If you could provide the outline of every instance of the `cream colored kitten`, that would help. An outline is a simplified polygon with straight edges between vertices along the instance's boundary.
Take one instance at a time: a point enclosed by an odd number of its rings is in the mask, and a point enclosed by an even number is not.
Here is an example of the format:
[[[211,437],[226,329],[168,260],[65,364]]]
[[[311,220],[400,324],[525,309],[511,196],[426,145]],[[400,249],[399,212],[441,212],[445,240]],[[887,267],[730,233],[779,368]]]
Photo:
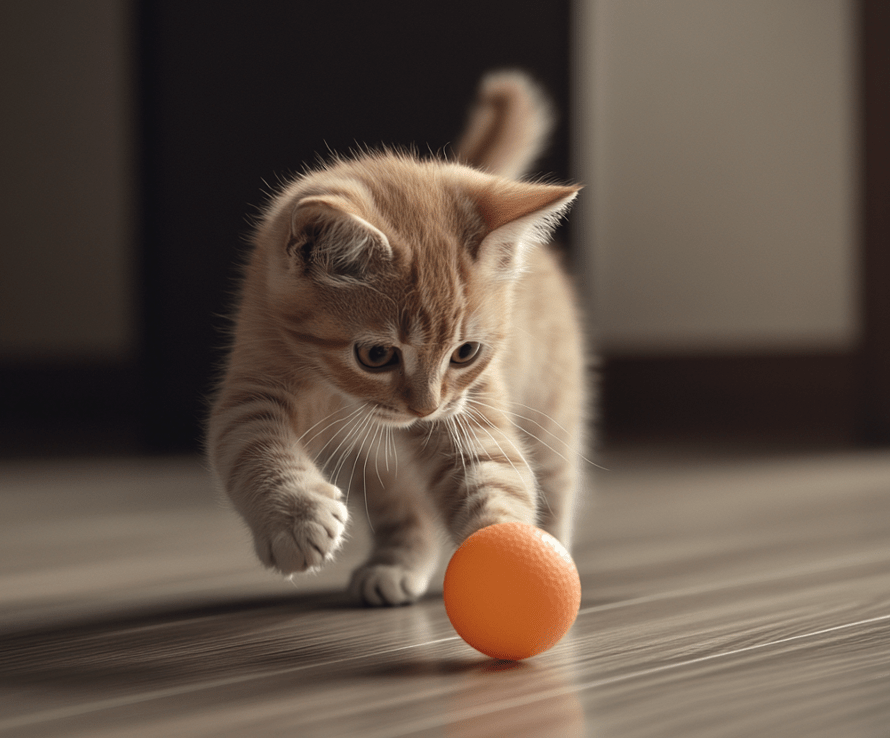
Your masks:
[[[570,546],[586,407],[582,345],[573,298],[554,254],[541,245],[580,188],[516,181],[537,157],[551,127],[549,109],[535,86],[520,73],[497,73],[484,79],[465,134],[457,148],[459,163],[386,152],[339,159],[290,183],[271,203],[257,230],[235,321],[234,341],[209,424],[208,451],[217,478],[253,533],[256,552],[265,565],[286,574],[314,569],[331,559],[343,541],[348,515],[345,496],[353,493],[366,508],[376,541],[369,558],[352,576],[351,592],[373,605],[408,603],[425,593],[438,558],[436,528],[443,525],[456,544],[482,526],[504,521],[536,522]]]

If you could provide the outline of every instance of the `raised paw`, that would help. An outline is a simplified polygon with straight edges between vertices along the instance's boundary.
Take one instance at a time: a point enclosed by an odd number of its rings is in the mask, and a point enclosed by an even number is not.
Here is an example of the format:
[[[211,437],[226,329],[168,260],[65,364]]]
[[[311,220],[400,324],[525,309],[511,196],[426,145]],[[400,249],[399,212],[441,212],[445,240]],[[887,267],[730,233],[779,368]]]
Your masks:
[[[323,494],[282,495],[268,507],[260,525],[253,527],[255,548],[260,559],[266,566],[287,574],[310,571],[318,568],[331,559],[342,544],[348,515],[347,507],[338,499],[334,499],[333,495],[339,496],[339,491],[330,484]]]
[[[393,606],[409,604],[419,599],[426,591],[430,576],[398,564],[373,564],[369,563],[358,568],[353,573],[349,588],[350,597],[371,606]]]

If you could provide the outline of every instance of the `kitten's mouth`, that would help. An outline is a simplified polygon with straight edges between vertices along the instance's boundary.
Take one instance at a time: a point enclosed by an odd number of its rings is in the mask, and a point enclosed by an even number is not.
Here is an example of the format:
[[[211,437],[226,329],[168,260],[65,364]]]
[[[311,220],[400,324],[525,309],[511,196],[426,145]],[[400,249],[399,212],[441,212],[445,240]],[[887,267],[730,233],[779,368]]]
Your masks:
[[[455,413],[456,403],[451,401],[431,414],[423,417],[403,412],[387,406],[377,405],[372,410],[372,414],[377,421],[384,425],[397,428],[406,428],[427,423],[432,423],[449,417]]]
[[[382,406],[377,406],[372,409],[372,415],[380,424],[396,428],[405,428],[409,427],[419,420],[416,417],[407,415],[394,409]]]

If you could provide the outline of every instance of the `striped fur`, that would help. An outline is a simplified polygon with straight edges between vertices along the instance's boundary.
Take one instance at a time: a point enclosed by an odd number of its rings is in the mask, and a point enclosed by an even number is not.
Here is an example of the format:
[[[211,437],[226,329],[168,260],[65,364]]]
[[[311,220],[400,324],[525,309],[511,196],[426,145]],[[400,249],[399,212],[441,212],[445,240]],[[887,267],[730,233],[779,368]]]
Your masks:
[[[456,544],[484,525],[505,521],[537,522],[569,545],[585,406],[581,343],[572,297],[552,252],[539,244],[573,200],[579,188],[521,182],[501,174],[519,175],[538,153],[549,118],[539,93],[524,77],[510,72],[486,79],[459,157],[488,171],[458,163],[386,152],[339,160],[294,180],[272,201],[257,229],[235,320],[234,341],[208,426],[208,454],[218,480],[253,533],[256,553],[265,565],[287,574],[315,569],[331,559],[344,540],[349,494],[368,517],[376,539],[369,560],[352,575],[353,594],[372,605],[412,602],[425,592],[437,560],[437,528],[443,525]],[[478,112],[491,97],[500,100],[498,116]]]

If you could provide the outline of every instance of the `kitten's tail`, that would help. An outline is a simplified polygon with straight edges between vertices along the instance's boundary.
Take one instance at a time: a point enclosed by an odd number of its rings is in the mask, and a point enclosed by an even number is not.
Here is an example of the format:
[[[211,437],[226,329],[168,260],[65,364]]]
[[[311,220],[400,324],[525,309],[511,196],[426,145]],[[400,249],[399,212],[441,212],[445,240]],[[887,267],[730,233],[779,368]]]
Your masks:
[[[543,152],[555,122],[550,103],[540,87],[521,71],[498,71],[487,74],[480,82],[476,100],[470,110],[467,126],[455,149],[457,159],[464,164],[514,179],[526,174],[534,162]]]

